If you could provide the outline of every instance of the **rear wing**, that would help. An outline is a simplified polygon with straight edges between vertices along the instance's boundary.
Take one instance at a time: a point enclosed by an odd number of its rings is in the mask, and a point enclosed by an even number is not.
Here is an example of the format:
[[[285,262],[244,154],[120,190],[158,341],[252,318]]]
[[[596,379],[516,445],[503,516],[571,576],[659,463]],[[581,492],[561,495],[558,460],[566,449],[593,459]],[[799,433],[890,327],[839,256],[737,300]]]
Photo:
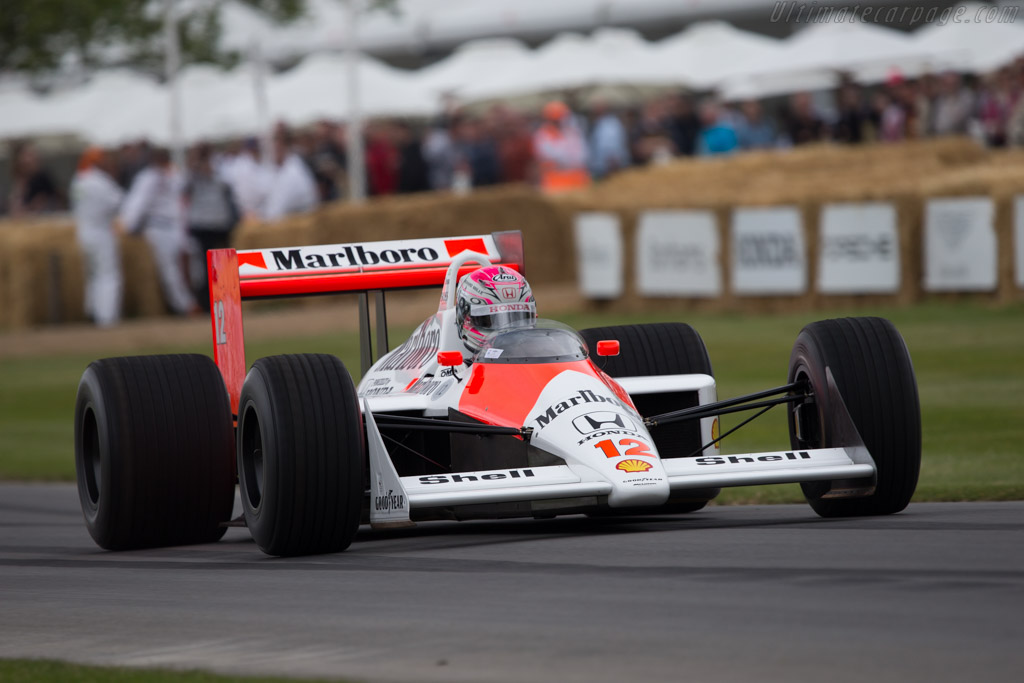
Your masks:
[[[237,415],[239,397],[246,370],[241,302],[245,300],[344,293],[359,294],[359,313],[361,369],[364,375],[374,361],[370,314],[370,295],[374,298],[377,359],[389,351],[384,292],[391,290],[439,287],[444,284],[448,268],[459,254],[467,250],[485,255],[492,263],[504,265],[523,273],[525,269],[522,234],[518,230],[472,236],[274,248],[238,251],[231,249],[210,250],[207,254],[214,359],[223,377],[231,400],[232,412]],[[476,266],[469,265],[459,270],[459,277],[471,272]]]

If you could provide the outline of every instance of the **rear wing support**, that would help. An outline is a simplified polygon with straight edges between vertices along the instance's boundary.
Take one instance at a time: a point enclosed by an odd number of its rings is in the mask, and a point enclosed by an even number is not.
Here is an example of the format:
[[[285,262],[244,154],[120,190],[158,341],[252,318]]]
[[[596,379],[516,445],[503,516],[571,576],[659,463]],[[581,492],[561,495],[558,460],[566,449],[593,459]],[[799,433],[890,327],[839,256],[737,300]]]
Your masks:
[[[506,231],[474,236],[275,248],[237,251],[233,249],[210,250],[207,254],[214,359],[223,377],[231,402],[232,413],[237,416],[239,398],[247,367],[245,359],[242,300],[348,293],[359,294],[360,366],[364,375],[374,362],[389,351],[385,291],[439,287],[445,283],[448,267],[464,251],[480,252],[492,262],[525,272],[523,240],[520,231]],[[469,273],[474,267],[459,268],[459,278]],[[374,320],[371,324],[371,297]]]
[[[358,312],[360,332],[360,363],[361,373],[365,375],[375,361],[380,359],[390,351],[386,313],[385,290],[374,290],[367,292],[360,292],[358,296]],[[370,300],[371,296],[373,300],[374,314],[374,320],[372,327],[375,331],[371,340]]]

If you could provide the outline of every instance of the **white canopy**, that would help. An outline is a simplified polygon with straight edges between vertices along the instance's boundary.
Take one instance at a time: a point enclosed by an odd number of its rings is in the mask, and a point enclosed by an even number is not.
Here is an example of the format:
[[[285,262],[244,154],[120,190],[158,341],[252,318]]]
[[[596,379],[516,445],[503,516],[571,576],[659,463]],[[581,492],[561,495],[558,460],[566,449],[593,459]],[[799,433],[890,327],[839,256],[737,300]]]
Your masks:
[[[656,68],[657,57],[653,53],[651,45],[635,31],[622,29],[600,29],[589,38],[573,33],[563,33],[537,49],[530,59],[509,70],[495,73],[488,79],[468,86],[460,93],[468,100],[480,100],[583,88],[615,85],[628,87],[672,84],[672,79]]]
[[[42,98],[22,99],[18,110],[8,110],[4,107],[4,120],[11,120],[0,127],[5,135],[34,135],[73,134],[88,138],[99,122],[118,113],[121,109],[160,95],[162,89],[156,82],[134,72],[122,69],[112,69],[98,73],[83,85]]]
[[[504,38],[473,40],[458,48],[453,54],[437,63],[426,67],[416,73],[416,77],[421,87],[437,93],[455,92],[469,85],[493,78],[495,74],[512,71],[522,67],[530,62],[531,54],[529,50],[521,41]]]
[[[745,64],[742,72],[725,79],[721,86],[724,96],[731,99],[757,98],[803,91],[812,91],[836,87],[838,71],[853,73],[858,80],[873,82],[883,80],[895,69],[906,75],[916,75],[926,67],[927,59],[907,34],[872,24],[841,21],[812,25],[786,40],[779,51],[760,60]]]
[[[184,141],[189,144],[205,139],[227,137],[255,132],[257,125],[256,121],[251,66],[245,65],[229,72],[207,65],[193,65],[183,70],[179,77],[182,108],[182,129]],[[141,138],[147,138],[159,144],[170,144],[170,96],[167,88],[161,88],[156,94],[130,102],[105,118],[94,122],[87,137],[100,144],[110,145]],[[244,119],[225,117],[220,112],[244,103],[252,113]]]
[[[45,116],[48,106],[45,100],[37,96],[26,88],[9,88],[0,93],[0,138],[12,138],[35,135],[41,132],[38,128],[38,121]]]
[[[683,31],[660,41],[653,48],[658,68],[665,76],[698,90],[712,89],[729,77],[741,74],[754,65],[775,57],[782,48],[782,43],[775,39],[735,28],[720,20],[695,23]]]
[[[306,125],[322,118],[343,119],[348,113],[345,84],[344,55],[322,54],[309,57],[297,67],[270,80],[268,88],[271,116],[276,119],[282,119],[294,125]],[[357,68],[360,93],[360,107],[363,115],[371,117],[400,116],[428,116],[436,112],[438,105],[437,99],[418,85],[414,77],[408,72],[390,67],[365,55],[360,61]]]
[[[914,45],[928,57],[936,70],[945,69],[983,74],[996,70],[1024,54],[1024,16],[1015,22],[1005,23],[984,20],[994,12],[996,18],[1003,9],[1013,9],[975,3],[963,4],[963,21],[929,25],[918,30],[913,37]]]

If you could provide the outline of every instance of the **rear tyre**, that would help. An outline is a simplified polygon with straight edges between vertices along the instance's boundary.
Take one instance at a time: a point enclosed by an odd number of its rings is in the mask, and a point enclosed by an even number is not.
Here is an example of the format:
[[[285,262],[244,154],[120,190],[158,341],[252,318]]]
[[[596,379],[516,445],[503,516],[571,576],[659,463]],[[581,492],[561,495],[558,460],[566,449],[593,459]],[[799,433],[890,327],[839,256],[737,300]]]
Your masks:
[[[683,374],[706,374],[714,377],[709,355],[703,340],[693,327],[684,323],[654,323],[648,324],[613,326],[585,329],[580,331],[590,350],[596,349],[597,341],[615,338],[622,343],[619,356],[591,357],[595,364],[611,377],[648,376]],[[702,444],[698,421],[673,423],[660,426],[651,434],[661,458],[686,457]],[[720,493],[718,487],[688,491],[675,494],[666,505],[643,511],[654,513],[683,513],[699,510]],[[696,405],[691,395],[673,394],[639,395],[631,397],[642,416],[667,412]]]
[[[339,552],[349,546],[358,529],[364,493],[364,430],[353,380],[341,361],[332,355],[301,354],[267,357],[256,361],[245,379],[240,398],[237,446],[240,493],[246,523],[258,546],[269,555],[288,556]]]
[[[902,337],[890,321],[880,318],[845,318],[815,322],[804,327],[794,345],[789,363],[788,382],[809,382],[815,399],[791,409],[788,418],[791,444],[794,449],[834,447],[836,428],[824,370],[830,368],[840,394],[857,429],[877,467],[876,491],[868,497],[831,499],[821,497],[831,488],[829,482],[812,482],[801,484],[805,497],[815,512],[824,517],[840,517],[890,514],[904,510],[915,491],[919,473],[921,454],[921,423],[916,379],[909,353]]]
[[[79,496],[88,531],[100,548],[116,550],[209,542],[221,539],[226,529],[220,524],[230,519],[234,495],[232,415],[226,390],[217,367],[209,358],[197,354],[109,358],[90,363],[80,380],[75,407],[75,461]]]

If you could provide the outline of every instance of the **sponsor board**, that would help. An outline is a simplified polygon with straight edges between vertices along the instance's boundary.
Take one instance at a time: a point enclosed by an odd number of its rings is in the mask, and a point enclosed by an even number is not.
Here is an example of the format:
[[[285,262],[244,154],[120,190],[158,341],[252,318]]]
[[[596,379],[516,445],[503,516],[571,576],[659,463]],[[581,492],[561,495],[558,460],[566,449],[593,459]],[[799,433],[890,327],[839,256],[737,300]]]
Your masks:
[[[485,254],[495,259],[499,257],[492,236],[478,236],[464,238],[442,239],[425,239],[292,247],[238,251],[239,276],[243,278],[309,274],[328,272],[355,272],[365,270],[403,268],[422,266],[443,266],[449,264],[456,255],[467,249]]]
[[[837,294],[897,293],[900,288],[900,264],[896,208],[888,203],[873,202],[869,203],[846,203],[826,205],[822,211],[819,246],[817,288],[822,293]]]
[[[733,211],[731,229],[732,248],[731,253],[731,284],[733,292],[738,295],[758,296],[763,295],[796,295],[804,293],[807,288],[807,259],[800,212],[794,207],[775,207],[771,208],[740,208]]]
[[[928,291],[993,291],[997,285],[997,242],[994,226],[995,205],[992,199],[987,197],[927,199],[925,212],[924,259],[924,289]]]
[[[1014,233],[1015,255],[1015,281],[1018,288],[1024,289],[1024,195],[1017,195],[1014,201]]]
[[[709,211],[658,211],[644,211],[639,218],[635,245],[637,290],[643,296],[669,296],[716,297],[722,294],[722,280],[720,260],[720,239],[714,214]]]
[[[595,212],[584,212],[576,215],[574,222],[574,234],[577,262],[579,287],[584,296],[591,299],[612,299],[620,297],[623,292],[623,248],[620,221],[617,215],[611,213]]]

